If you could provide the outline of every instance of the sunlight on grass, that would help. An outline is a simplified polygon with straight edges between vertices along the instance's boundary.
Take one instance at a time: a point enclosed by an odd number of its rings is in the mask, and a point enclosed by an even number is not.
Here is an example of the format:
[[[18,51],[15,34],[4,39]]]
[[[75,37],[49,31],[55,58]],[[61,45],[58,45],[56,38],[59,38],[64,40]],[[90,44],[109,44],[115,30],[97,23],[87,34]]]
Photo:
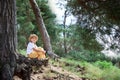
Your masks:
[[[105,69],[102,75],[102,78],[100,79],[105,80],[120,80],[120,69],[117,68],[117,67],[113,67],[110,69]]]
[[[103,71],[97,67],[92,65],[93,64],[88,63],[84,61],[80,61],[72,60],[64,58],[62,58],[61,61],[63,61],[67,62],[71,64],[83,66],[85,67],[85,74],[84,75],[80,75],[80,73],[75,71],[75,67],[74,66],[70,66],[68,69],[74,72],[81,77],[83,76],[91,79],[97,79],[101,77]]]
[[[24,49],[20,50],[18,50],[19,53],[25,56],[26,56],[26,50]]]
[[[103,71],[97,67],[92,65],[93,64],[87,63],[85,65],[86,69],[86,73],[85,76],[91,79],[100,79],[101,75],[102,75]]]
[[[101,69],[101,67],[100,69],[101,65],[103,66],[103,64],[100,65],[98,66],[94,65],[94,64],[83,61],[79,61],[67,58],[61,58],[60,61],[64,62],[64,65],[62,62],[62,67],[67,70],[70,71],[75,74],[79,76],[79,77],[83,77],[88,78],[92,80],[119,80],[120,78],[119,74],[120,76],[120,69],[119,69],[116,67],[112,65],[109,65],[109,67]],[[80,71],[77,71],[76,66],[79,65],[82,67],[85,67],[84,75],[83,73],[82,75]],[[69,66],[65,66],[65,63],[70,63],[69,64]],[[110,63],[108,62],[109,63],[105,62],[102,62],[108,64]]]

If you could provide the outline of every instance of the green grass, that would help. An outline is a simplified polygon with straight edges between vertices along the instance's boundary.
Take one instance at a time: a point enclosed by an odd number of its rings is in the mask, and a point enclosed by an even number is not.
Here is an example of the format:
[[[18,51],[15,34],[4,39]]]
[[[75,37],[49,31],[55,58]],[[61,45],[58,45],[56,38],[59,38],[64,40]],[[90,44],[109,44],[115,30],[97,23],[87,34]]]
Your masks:
[[[102,70],[99,68],[91,64],[84,61],[78,61],[65,58],[62,58],[61,61],[66,62],[73,65],[73,66],[66,67],[66,69],[70,70],[71,71],[80,77],[85,77],[91,79],[95,79],[100,78],[100,77],[102,74]],[[82,67],[85,67],[85,69],[84,73],[85,71],[84,75],[81,75],[81,73],[76,71],[76,70],[75,66],[79,65]]]
[[[94,64],[95,63],[90,63],[83,61],[79,61],[67,58],[61,58],[60,61],[63,62],[59,64],[58,62],[55,62],[55,64],[60,66],[69,71],[70,71],[75,74],[79,76],[79,77],[83,77],[88,78],[91,80],[119,80],[120,78],[119,74],[120,76],[120,69],[119,69],[111,64],[110,62],[100,61],[99,61]],[[85,70],[83,75],[81,75],[81,73],[76,70],[76,66],[79,65],[82,67],[85,67]],[[70,66],[66,66],[65,63],[69,63]],[[102,69],[101,67],[102,65]],[[98,65],[95,65],[96,64]]]
[[[26,56],[26,50],[24,49],[20,50],[18,50],[19,53],[25,56]]]
[[[103,74],[101,75],[101,79],[104,80],[120,80],[120,69],[119,69],[116,67],[110,67],[112,68],[103,70]]]

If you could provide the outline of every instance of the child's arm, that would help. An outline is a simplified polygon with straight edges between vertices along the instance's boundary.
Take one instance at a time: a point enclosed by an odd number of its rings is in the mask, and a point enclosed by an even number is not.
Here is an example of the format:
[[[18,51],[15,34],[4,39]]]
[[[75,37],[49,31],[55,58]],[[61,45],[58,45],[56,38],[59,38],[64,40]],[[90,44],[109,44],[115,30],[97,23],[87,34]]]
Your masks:
[[[42,50],[41,50],[38,48],[33,48],[34,51],[46,53],[46,51]]]

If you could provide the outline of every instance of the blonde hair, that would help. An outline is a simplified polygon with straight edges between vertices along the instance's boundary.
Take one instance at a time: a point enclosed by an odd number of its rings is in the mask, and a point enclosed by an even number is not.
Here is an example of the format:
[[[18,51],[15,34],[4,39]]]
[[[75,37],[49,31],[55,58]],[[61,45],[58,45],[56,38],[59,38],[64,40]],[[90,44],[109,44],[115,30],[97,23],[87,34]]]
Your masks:
[[[29,37],[29,41],[31,41],[31,38],[35,37],[36,39],[37,40],[38,40],[38,36],[35,34],[31,34]]]

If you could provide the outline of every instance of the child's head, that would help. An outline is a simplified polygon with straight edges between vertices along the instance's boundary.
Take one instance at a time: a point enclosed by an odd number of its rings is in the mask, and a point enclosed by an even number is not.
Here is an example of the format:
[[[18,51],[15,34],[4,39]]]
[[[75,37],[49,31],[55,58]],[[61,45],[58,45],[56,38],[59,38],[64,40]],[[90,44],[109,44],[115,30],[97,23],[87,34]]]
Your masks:
[[[35,34],[31,34],[29,37],[29,41],[35,43],[36,43],[37,39],[38,41],[38,36]]]

